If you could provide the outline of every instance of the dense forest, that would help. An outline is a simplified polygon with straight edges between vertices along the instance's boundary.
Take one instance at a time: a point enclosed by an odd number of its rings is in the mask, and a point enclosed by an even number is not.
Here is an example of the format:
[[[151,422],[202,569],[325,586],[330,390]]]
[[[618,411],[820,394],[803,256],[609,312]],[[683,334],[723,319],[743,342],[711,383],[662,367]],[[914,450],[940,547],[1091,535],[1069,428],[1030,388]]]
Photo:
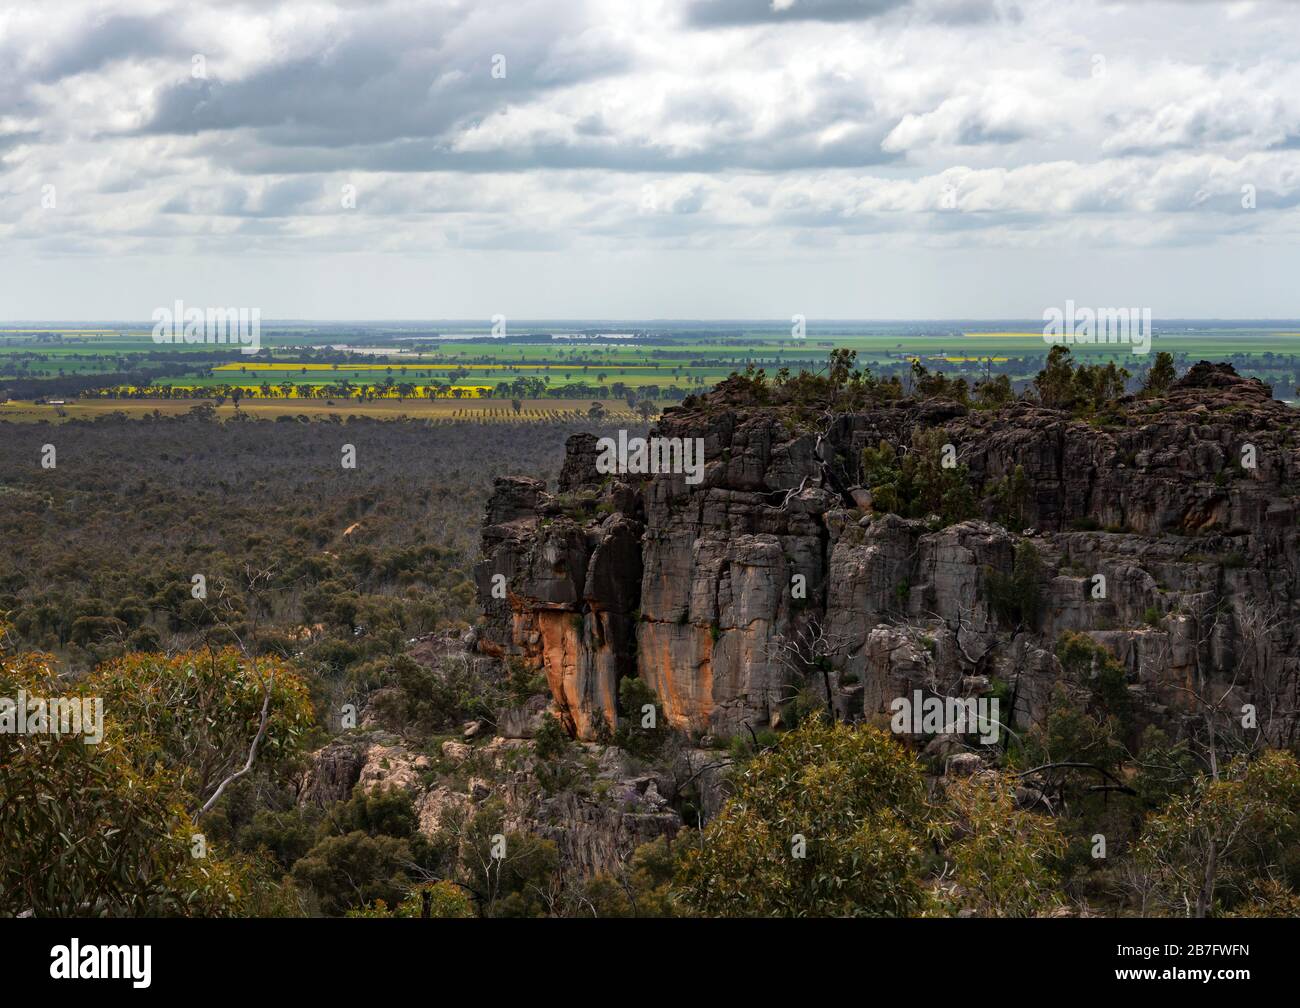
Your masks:
[[[344,677],[375,657],[400,651],[409,638],[471,624],[477,612],[470,575],[476,552],[479,516],[495,475],[505,470],[554,479],[562,460],[564,439],[577,425],[428,424],[359,418],[343,423],[280,421],[214,422],[201,406],[189,416],[134,421],[116,418],[51,425],[4,425],[0,446],[0,531],[7,545],[0,557],[0,608],[11,648],[46,650],[76,672],[135,649],[173,652],[201,645],[243,645],[253,653],[293,657],[331,678]],[[48,444],[52,467],[42,467]]]

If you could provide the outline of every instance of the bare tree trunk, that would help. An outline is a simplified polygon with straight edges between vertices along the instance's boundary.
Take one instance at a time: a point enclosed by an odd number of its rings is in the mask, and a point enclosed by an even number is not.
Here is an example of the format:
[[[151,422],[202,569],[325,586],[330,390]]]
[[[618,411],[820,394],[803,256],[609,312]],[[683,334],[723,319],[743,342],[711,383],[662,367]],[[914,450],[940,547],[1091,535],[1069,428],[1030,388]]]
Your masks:
[[[1213,904],[1213,897],[1217,873],[1217,857],[1218,851],[1216,838],[1211,835],[1208,845],[1203,884],[1197,900],[1196,918],[1205,918]],[[1211,779],[1216,782],[1219,780],[1219,768],[1217,756],[1217,737],[1215,720],[1216,710],[1210,707],[1207,712],[1209,758]]]
[[[1205,869],[1204,882],[1198,897],[1196,909],[1196,918],[1206,918],[1213,904],[1214,892],[1217,870],[1217,842],[1215,838],[1210,838]]]

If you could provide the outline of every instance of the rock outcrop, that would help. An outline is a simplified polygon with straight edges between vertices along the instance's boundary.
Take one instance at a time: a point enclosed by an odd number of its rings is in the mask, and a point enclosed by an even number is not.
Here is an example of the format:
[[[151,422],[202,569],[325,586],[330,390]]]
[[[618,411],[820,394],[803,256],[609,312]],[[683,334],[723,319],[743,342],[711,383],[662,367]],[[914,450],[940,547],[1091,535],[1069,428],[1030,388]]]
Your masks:
[[[586,875],[617,870],[637,846],[661,837],[674,838],[683,825],[682,815],[669,804],[683,778],[692,780],[703,811],[715,812],[722,799],[708,754],[692,750],[682,755],[679,767],[669,767],[661,777],[643,772],[619,749],[592,744],[577,748],[576,757],[591,764],[592,772],[581,790],[560,787],[549,791],[538,775],[539,763],[530,740],[493,737],[475,745],[449,740],[441,744],[442,766],[383,730],[342,736],[311,755],[298,797],[298,803],[322,806],[349,798],[355,787],[365,794],[397,788],[410,794],[420,833],[431,839],[443,832],[461,833],[467,820],[490,800],[499,801],[505,829],[552,840],[564,862]]]
[[[799,690],[830,691],[835,708],[853,717],[875,717],[911,689],[960,694],[977,681],[1004,683],[1013,702],[1012,722],[1025,726],[1042,716],[1061,670],[1053,651],[1063,631],[1085,632],[1123,662],[1130,688],[1173,721],[1189,713],[1188,688],[1213,682],[1237,704],[1254,704],[1272,737],[1294,733],[1300,660],[1298,647],[1300,446],[1296,415],[1259,382],[1238,377],[1229,366],[1201,363],[1159,398],[1126,400],[1116,418],[1097,424],[1025,402],[979,411],[954,402],[904,400],[812,420],[747,401],[734,381],[664,414],[653,436],[702,439],[704,480],[692,486],[683,474],[607,475],[598,471],[595,438],[572,437],[556,494],[532,479],[499,478],[486,511],[477,581],[486,620],[476,647],[545,674],[558,716],[576,737],[597,740],[618,727],[621,680],[638,676],[658,695],[669,724],[697,735],[728,736],[779,724]],[[946,526],[935,516],[907,518],[871,510],[862,470],[863,450],[884,443],[903,453],[926,430],[952,445],[977,506],[978,516]],[[1024,492],[1007,508],[1014,479]]]

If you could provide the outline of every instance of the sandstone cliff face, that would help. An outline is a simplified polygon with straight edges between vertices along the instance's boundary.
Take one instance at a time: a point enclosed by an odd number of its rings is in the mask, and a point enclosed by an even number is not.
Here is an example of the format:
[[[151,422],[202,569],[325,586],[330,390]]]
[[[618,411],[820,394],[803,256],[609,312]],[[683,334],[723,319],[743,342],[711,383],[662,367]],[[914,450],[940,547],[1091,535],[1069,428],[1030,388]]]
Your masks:
[[[913,688],[961,694],[994,677],[1010,687],[1014,722],[1023,726],[1041,716],[1061,671],[1052,651],[1063,630],[1086,632],[1125,663],[1130,689],[1171,720],[1186,715],[1192,682],[1215,682],[1237,704],[1255,704],[1273,737],[1294,732],[1300,678],[1297,526],[1300,462],[1296,415],[1256,381],[1241,379],[1228,366],[1201,364],[1161,399],[1129,402],[1123,423],[1102,428],[1025,402],[987,413],[940,401],[906,401],[801,428],[779,410],[745,406],[729,409],[726,383],[698,406],[668,410],[653,434],[704,440],[704,481],[692,487],[682,475],[606,477],[597,471],[595,438],[573,437],[556,495],[532,479],[500,479],[487,508],[477,580],[487,622],[478,647],[545,672],[559,715],[573,734],[590,740],[617,726],[619,682],[637,675],[659,695],[670,724],[697,734],[730,735],[779,722],[799,683],[789,660],[794,645],[814,630],[823,636],[826,673],[812,680],[845,716],[870,717]],[[913,432],[935,428],[954,446],[984,517],[951,525],[872,512],[858,487],[863,447],[910,445]],[[1042,603],[1033,622],[998,611],[995,587],[1015,575],[1017,548],[1030,542],[1041,563],[1034,579]],[[1012,529],[999,524],[994,489],[1021,467],[1028,487]]]
[[[514,655],[545,674],[561,716],[570,731],[589,739],[596,731],[596,719],[616,708],[619,679],[635,673],[635,614],[640,593],[643,525],[636,508],[639,498],[628,488],[613,488],[598,502],[594,494],[574,495],[585,487],[569,479],[574,460],[596,440],[581,434],[572,438],[560,489],[569,496],[551,498],[537,480],[499,478],[485,521],[483,548],[485,559],[477,568],[477,580],[488,627],[479,646],[491,654]]]

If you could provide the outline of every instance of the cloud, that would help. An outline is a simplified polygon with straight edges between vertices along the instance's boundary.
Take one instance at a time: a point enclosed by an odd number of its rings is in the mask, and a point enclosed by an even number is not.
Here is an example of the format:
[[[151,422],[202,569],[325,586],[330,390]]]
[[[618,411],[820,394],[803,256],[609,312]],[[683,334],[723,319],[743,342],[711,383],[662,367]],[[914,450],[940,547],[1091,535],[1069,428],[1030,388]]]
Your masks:
[[[920,20],[957,25],[968,25],[1000,17],[1017,18],[1020,13],[1015,5],[992,0],[691,0],[687,6],[686,21],[696,28],[751,26],[808,21],[834,24],[875,20],[898,14]]]
[[[697,27],[710,27],[767,24],[788,21],[806,21],[844,22],[874,18],[905,5],[908,0],[694,0],[688,7],[688,22]]]
[[[27,71],[33,81],[47,82],[100,70],[116,61],[148,58],[174,44],[168,22],[144,16],[101,15],[84,22],[77,30],[57,39],[31,62]]]
[[[227,76],[220,52],[206,61],[210,79],[179,79],[161,87],[151,113],[137,132],[151,134],[194,134],[217,130],[256,130],[258,142],[273,146],[347,146],[416,137],[439,137],[513,102],[543,100],[548,92],[628,70],[628,56],[618,39],[563,18],[541,18],[526,4],[518,21],[505,33],[475,14],[439,6],[426,10],[375,8],[346,17],[311,50],[271,59],[236,76]]]
[[[1300,216],[1300,61],[1289,42],[1287,4],[1183,4],[1176,21],[1156,3],[1063,5],[1045,0],[585,0],[563,4],[538,0],[287,0],[239,3],[122,0],[109,15],[93,0],[15,0],[0,13],[0,240],[10,256],[140,256],[165,247],[174,258],[209,255],[422,254],[458,250],[606,255],[652,250],[809,256],[907,248],[1038,249],[1080,240],[1139,248],[1271,242],[1293,248]],[[355,210],[338,198],[344,185],[357,187]],[[1256,187],[1256,209],[1241,206],[1245,185]],[[56,209],[41,205],[46,185],[59,193]]]

